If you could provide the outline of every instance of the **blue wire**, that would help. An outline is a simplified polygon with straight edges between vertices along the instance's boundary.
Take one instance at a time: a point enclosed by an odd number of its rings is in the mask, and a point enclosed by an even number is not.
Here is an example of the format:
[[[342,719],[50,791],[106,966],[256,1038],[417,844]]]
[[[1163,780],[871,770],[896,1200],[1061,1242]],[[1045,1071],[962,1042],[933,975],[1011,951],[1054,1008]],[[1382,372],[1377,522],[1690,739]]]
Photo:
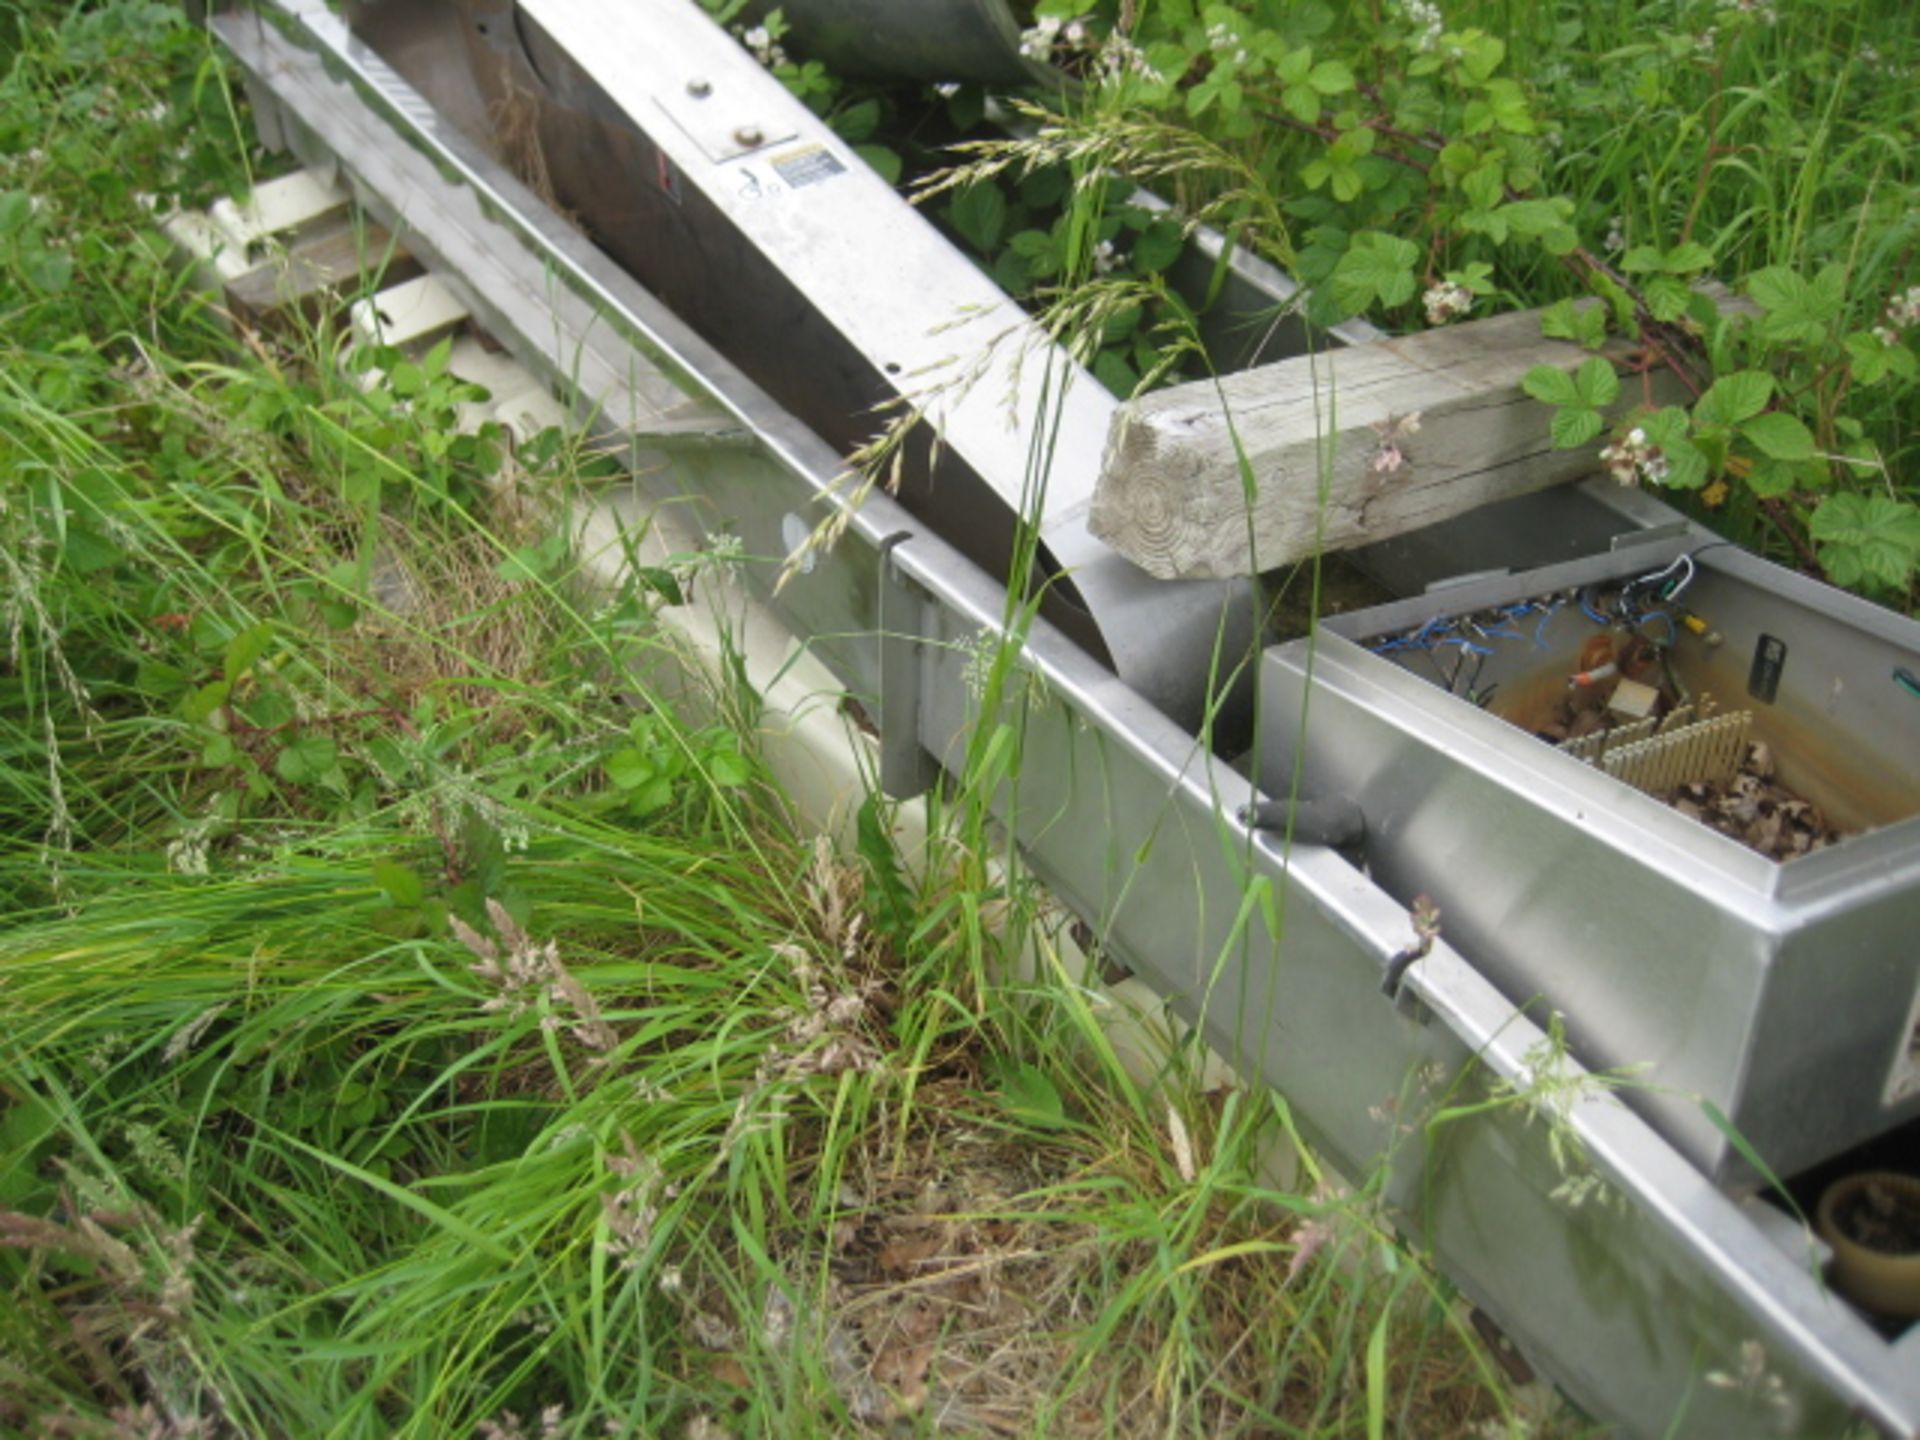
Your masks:
[[[1670,647],[1677,639],[1677,626],[1668,612],[1663,610],[1643,613],[1638,617],[1637,626],[1643,626],[1650,620],[1658,619],[1665,621],[1668,629],[1667,643]]]
[[[1604,627],[1612,624],[1611,620],[1593,607],[1588,598],[1588,591],[1582,590],[1579,596],[1579,603],[1587,618],[1595,623]]]
[[[1555,602],[1551,607],[1544,607],[1544,613],[1534,633],[1534,644],[1536,648],[1545,648],[1545,642],[1544,633],[1548,625],[1565,602]]]

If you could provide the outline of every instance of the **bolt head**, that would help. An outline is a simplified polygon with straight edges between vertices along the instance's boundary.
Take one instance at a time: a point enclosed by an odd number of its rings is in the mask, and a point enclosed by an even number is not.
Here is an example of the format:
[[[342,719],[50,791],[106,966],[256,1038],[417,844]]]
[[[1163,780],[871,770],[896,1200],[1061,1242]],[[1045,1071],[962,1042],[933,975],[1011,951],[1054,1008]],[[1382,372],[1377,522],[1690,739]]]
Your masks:
[[[734,141],[742,146],[755,147],[764,142],[764,132],[759,126],[751,125],[745,125],[736,129],[733,134]]]
[[[686,88],[689,95],[696,99],[704,99],[710,96],[713,90],[712,82],[704,78],[695,78],[688,81]]]

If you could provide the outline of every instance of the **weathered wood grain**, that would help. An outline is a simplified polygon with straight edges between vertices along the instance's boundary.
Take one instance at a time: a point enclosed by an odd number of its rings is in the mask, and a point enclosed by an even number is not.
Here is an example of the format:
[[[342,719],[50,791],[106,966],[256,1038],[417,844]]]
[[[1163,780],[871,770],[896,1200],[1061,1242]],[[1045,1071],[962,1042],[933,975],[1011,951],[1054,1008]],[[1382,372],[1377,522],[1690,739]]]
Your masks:
[[[1520,379],[1538,364],[1573,370],[1588,356],[1576,344],[1541,337],[1539,312],[1530,310],[1270,364],[1211,381],[1179,385],[1143,397],[1117,414],[1089,516],[1092,533],[1156,576],[1171,579],[1225,577],[1286,564],[1315,552],[1355,547],[1445,519],[1484,504],[1590,474],[1597,468],[1596,445],[1555,452],[1549,437],[1552,409],[1523,393]],[[1669,403],[1678,398],[1661,380],[1627,377],[1620,404]],[[1244,450],[1256,488],[1249,508],[1237,457]],[[1386,445],[1397,447],[1402,463],[1386,464]],[[1415,414],[1419,429],[1409,434],[1405,420]]]
[[[234,278],[224,289],[227,308],[241,323],[261,327],[298,316],[313,324],[338,315],[337,296],[358,288],[363,273],[378,273],[382,285],[396,284],[422,273],[419,263],[380,225],[370,222],[357,228],[349,224],[295,243],[284,254],[275,254]]]

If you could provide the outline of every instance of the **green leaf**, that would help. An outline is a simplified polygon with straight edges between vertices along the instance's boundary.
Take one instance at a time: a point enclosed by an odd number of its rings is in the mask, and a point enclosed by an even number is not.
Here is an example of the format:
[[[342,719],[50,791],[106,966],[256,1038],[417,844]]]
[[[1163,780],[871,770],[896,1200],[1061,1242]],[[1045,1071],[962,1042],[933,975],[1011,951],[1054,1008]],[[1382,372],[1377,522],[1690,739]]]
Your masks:
[[[710,780],[715,786],[723,788],[738,788],[745,785],[751,777],[751,766],[747,759],[736,749],[720,746],[707,756],[707,772]]]
[[[1036,1130],[1057,1131],[1068,1128],[1063,1099],[1048,1075],[1036,1066],[1006,1057],[990,1057],[987,1068],[996,1083],[1002,1107],[1015,1119]]]
[[[1672,489],[1694,490],[1705,486],[1711,474],[1711,468],[1705,454],[1689,441],[1683,439],[1662,444],[1661,449],[1668,463],[1668,472],[1664,482],[1666,487]]]
[[[1785,266],[1767,267],[1748,278],[1748,294],[1767,312],[1760,325],[1761,338],[1789,343],[1817,344],[1825,338],[1829,326],[1840,316],[1845,304],[1845,270],[1838,265],[1826,266],[1811,282]]]
[[[1119,349],[1103,349],[1096,355],[1092,368],[1094,376],[1109,392],[1122,399],[1130,398],[1139,385],[1140,375]]]
[[[425,897],[425,886],[420,876],[410,867],[395,861],[376,861],[372,868],[372,879],[394,905],[408,908],[420,906]]]
[[[1504,184],[1502,168],[1496,163],[1491,165],[1484,165],[1466,174],[1461,181],[1462,191],[1476,210],[1493,211],[1497,209],[1504,195]]]
[[[1571,299],[1563,299],[1542,311],[1542,332],[1546,337],[1573,340],[1586,349],[1598,349],[1606,340],[1607,314],[1606,307],[1598,303],[1577,304]]]
[[[869,793],[856,814],[856,847],[866,869],[865,899],[867,908],[884,934],[902,945],[912,937],[916,922],[916,905],[886,821],[885,807],[879,796]]]
[[[904,170],[904,162],[900,154],[888,146],[872,143],[862,143],[851,146],[854,153],[889,185],[898,185]]]
[[[1510,79],[1495,79],[1487,84],[1485,94],[1493,121],[1501,129],[1514,135],[1532,135],[1536,128],[1524,91],[1518,83]]]
[[[1760,413],[1773,396],[1773,379],[1764,372],[1748,370],[1730,373],[1718,379],[1694,406],[1693,412],[1696,423],[1721,426],[1734,426]]]
[[[274,635],[274,627],[268,622],[261,622],[240,631],[225,648],[223,671],[226,681],[231,684],[250,671],[270,646]]]
[[[1499,206],[1497,213],[1517,235],[1532,237],[1542,236],[1563,225],[1565,218],[1564,202],[1541,199],[1530,199],[1510,202]]]
[[[1307,83],[1322,96],[1334,96],[1354,89],[1356,83],[1354,75],[1347,65],[1338,61],[1324,61],[1313,66],[1307,78]]]
[[[1691,298],[1691,291],[1683,281],[1671,275],[1661,273],[1646,281],[1643,291],[1649,313],[1659,322],[1672,323],[1687,313]]]
[[[323,735],[312,735],[300,738],[282,749],[276,758],[275,770],[281,779],[293,784],[308,784],[323,779],[334,768],[337,758],[337,747],[332,739]]]
[[[1663,267],[1669,274],[1684,275],[1708,269],[1714,264],[1714,257],[1712,251],[1698,242],[1686,242],[1667,251],[1662,261]]]
[[[659,768],[645,751],[636,747],[624,747],[608,757],[605,767],[609,782],[622,791],[632,791],[652,780],[659,772]]]
[[[1062,165],[1049,165],[1038,169],[1020,179],[1017,186],[1020,201],[1031,208],[1044,209],[1060,203],[1064,200],[1071,185],[1071,173]]]
[[[1700,1096],[1698,1103],[1709,1120],[1728,1140],[1757,1175],[1763,1178],[1799,1222],[1803,1230],[1810,1232],[1812,1225],[1782,1180],[1750,1141],[1712,1100]]]
[[[978,251],[989,252],[999,243],[1008,212],[1005,194],[991,181],[980,181],[957,191],[948,211],[948,220],[959,234]]]
[[[1642,245],[1630,248],[1622,259],[1621,268],[1628,274],[1642,273],[1661,269],[1663,265],[1662,255],[1658,247]]]
[[[1754,464],[1746,478],[1746,486],[1751,493],[1761,499],[1778,498],[1792,493],[1797,487],[1799,477],[1794,466],[1777,460],[1763,459]]]
[[[1920,370],[1920,363],[1907,345],[1897,340],[1892,345],[1870,332],[1852,332],[1845,339],[1850,371],[1855,382],[1864,387],[1875,385],[1890,375],[1900,379],[1912,380]]]
[[[1390,1306],[1381,1313],[1371,1330],[1365,1353],[1366,1428],[1367,1440],[1386,1440],[1386,1395],[1388,1379],[1387,1342],[1391,1310]]]
[[[1580,401],[1586,405],[1601,409],[1616,402],[1621,394],[1621,381],[1612,364],[1604,358],[1596,356],[1583,361],[1573,377],[1573,384]]]
[[[1775,411],[1760,414],[1740,426],[1741,436],[1771,458],[1783,461],[1798,461],[1811,459],[1815,452],[1815,439],[1807,426],[1797,418],[1782,412]]]
[[[1812,514],[1808,532],[1819,546],[1819,558],[1830,579],[1841,586],[1855,586],[1865,580],[1894,589],[1906,585],[1920,559],[1920,507],[1879,494],[1862,495],[1842,494],[1827,497]]]
[[[427,386],[427,378],[420,365],[411,360],[401,360],[389,371],[388,382],[393,393],[402,398],[412,398],[418,396]]]
[[[215,681],[203,685],[182,701],[179,708],[182,718],[193,724],[204,723],[227,702],[232,687],[225,681]]]
[[[1553,365],[1538,365],[1529,370],[1522,380],[1522,389],[1531,397],[1544,403],[1559,406],[1578,406],[1581,402],[1581,395],[1571,375]]]
[[[865,141],[875,133],[881,118],[881,107],[879,99],[871,97],[843,109],[829,118],[831,129],[844,140],[850,143]]]
[[[1160,273],[1175,262],[1184,250],[1185,242],[1181,227],[1173,222],[1156,220],[1139,233],[1132,243],[1132,260],[1134,269],[1140,273]]]
[[[1651,443],[1665,450],[1689,438],[1693,424],[1686,410],[1677,406],[1669,406],[1635,417]]]
[[[1587,444],[1599,436],[1605,427],[1604,418],[1597,410],[1575,406],[1556,409],[1549,426],[1554,449],[1574,449]]]
[[[1285,86],[1282,92],[1282,107],[1294,118],[1304,125],[1314,125],[1318,123],[1322,109],[1322,95],[1309,84]]]
[[[1356,235],[1333,272],[1332,281],[1337,300],[1351,311],[1362,312],[1377,303],[1389,307],[1404,304],[1413,298],[1417,285],[1414,271],[1421,252],[1412,241],[1370,230]]]

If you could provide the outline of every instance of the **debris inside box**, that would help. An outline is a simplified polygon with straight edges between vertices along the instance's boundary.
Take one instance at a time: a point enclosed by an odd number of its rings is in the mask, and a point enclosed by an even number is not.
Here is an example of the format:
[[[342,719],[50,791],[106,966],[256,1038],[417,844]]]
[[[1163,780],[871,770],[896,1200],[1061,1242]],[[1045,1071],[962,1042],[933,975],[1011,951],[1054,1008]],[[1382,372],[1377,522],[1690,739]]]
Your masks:
[[[1786,861],[1842,838],[1817,806],[1780,784],[1774,752],[1754,731],[1750,710],[1721,710],[1711,695],[1688,686],[1689,650],[1703,654],[1722,643],[1711,623],[1683,603],[1696,572],[1685,554],[1666,567],[1626,581],[1544,595],[1467,614],[1435,616],[1413,630],[1372,639],[1367,647],[1474,704],[1775,861]]]

